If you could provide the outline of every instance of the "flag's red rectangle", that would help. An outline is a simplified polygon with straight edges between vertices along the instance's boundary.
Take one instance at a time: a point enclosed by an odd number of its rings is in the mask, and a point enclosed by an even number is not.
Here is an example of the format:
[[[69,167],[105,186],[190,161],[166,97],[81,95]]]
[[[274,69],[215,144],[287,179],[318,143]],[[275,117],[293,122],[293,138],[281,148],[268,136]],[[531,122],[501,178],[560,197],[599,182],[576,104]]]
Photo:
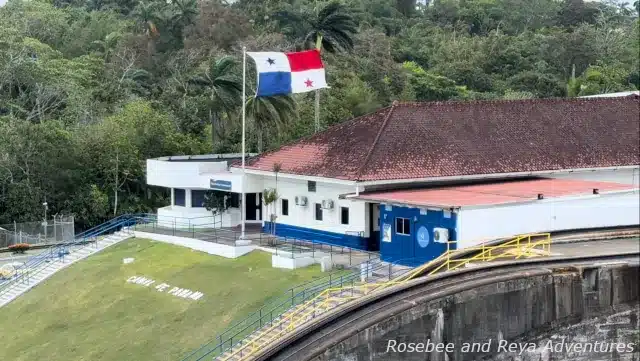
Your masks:
[[[323,69],[323,66],[319,50],[308,50],[308,51],[289,53],[285,53],[288,59],[290,64],[291,72],[303,71],[317,69]]]

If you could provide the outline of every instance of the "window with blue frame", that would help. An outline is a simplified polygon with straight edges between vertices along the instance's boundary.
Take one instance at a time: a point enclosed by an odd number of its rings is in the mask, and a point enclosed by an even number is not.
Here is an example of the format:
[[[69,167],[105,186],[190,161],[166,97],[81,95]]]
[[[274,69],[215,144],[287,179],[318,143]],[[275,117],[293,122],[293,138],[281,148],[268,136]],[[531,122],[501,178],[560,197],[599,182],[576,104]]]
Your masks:
[[[174,189],[174,205],[177,206],[185,206],[185,190],[183,189],[176,189],[178,188]]]
[[[395,233],[401,235],[405,235],[409,236],[411,234],[410,223],[410,219],[406,218],[397,217],[396,219],[395,226]]]

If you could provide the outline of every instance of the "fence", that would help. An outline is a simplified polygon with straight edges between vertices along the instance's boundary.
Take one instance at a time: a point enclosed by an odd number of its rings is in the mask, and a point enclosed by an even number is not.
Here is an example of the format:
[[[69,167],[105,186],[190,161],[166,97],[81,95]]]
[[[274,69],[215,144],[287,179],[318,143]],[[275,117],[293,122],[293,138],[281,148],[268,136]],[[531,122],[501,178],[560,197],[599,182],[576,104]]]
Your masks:
[[[5,225],[0,225],[0,248],[5,248],[15,244],[24,243],[32,245],[61,243],[75,239],[75,225],[73,216],[54,216],[53,220],[37,222],[32,222],[16,223]]]
[[[332,264],[339,264],[352,266],[379,257],[378,253],[355,249],[349,247],[339,246],[318,241],[311,241],[279,236],[254,230],[245,232],[244,239],[250,240],[253,244],[274,249],[276,255],[289,258],[308,257],[315,257],[317,253],[326,253]],[[203,228],[202,224],[194,222],[193,219],[164,216],[157,216],[152,214],[137,215],[137,221],[133,227],[137,231],[189,238],[220,244],[233,245],[241,238],[241,232],[233,229],[216,227],[217,228]]]

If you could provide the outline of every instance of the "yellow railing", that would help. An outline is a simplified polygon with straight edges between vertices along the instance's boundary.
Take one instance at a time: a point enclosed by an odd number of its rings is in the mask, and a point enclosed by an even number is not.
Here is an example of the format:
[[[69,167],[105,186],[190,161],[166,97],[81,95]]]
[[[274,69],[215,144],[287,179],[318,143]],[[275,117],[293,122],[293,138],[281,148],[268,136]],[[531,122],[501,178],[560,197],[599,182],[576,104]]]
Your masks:
[[[392,286],[406,283],[432,268],[426,275],[432,275],[439,272],[455,270],[474,262],[487,262],[499,259],[519,259],[523,257],[530,257],[546,255],[550,255],[551,238],[549,233],[537,233],[518,236],[506,242],[494,245],[481,245],[459,249],[455,249],[456,241],[447,242],[447,251],[437,258],[406,273],[389,281],[378,283],[366,283],[358,285],[327,289],[322,292],[312,299],[296,307],[270,327],[260,331],[258,335],[247,342],[239,345],[228,353],[219,358],[223,361],[228,361],[237,356],[242,360],[250,357],[270,343],[281,338],[318,314],[343,303],[362,296],[354,296],[354,293],[366,294]],[[458,255],[469,254],[468,258]]]

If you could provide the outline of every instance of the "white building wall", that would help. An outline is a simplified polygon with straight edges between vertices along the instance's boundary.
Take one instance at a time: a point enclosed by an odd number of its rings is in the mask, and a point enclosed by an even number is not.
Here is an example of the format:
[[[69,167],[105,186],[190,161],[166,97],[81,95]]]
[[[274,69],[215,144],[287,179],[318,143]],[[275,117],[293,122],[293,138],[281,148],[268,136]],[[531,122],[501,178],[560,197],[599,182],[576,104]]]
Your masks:
[[[343,234],[350,232],[365,232],[363,236],[368,237],[368,218],[365,211],[366,202],[339,199],[339,195],[355,193],[355,187],[330,183],[316,182],[316,192],[308,192],[307,180],[301,180],[279,177],[277,187],[279,198],[277,206],[277,223]],[[334,200],[334,208],[331,210],[323,209],[323,221],[315,221],[315,203],[320,203],[326,199]],[[349,207],[349,225],[342,225],[340,217],[341,207]],[[275,177],[265,176],[263,180],[264,188],[276,188]],[[305,196],[309,199],[306,207],[295,206],[295,196]],[[287,199],[289,203],[289,216],[282,215],[281,199]],[[263,206],[263,219],[268,220],[273,208]]]
[[[636,185],[640,185],[640,168],[624,168],[626,169],[608,170],[599,170],[576,172],[555,174],[548,177],[550,178],[583,180],[590,181],[614,182],[618,183]]]
[[[221,180],[230,181],[232,185],[231,192],[238,193],[242,192],[243,173],[237,170],[229,171],[226,170],[227,162],[201,162],[193,161],[187,162],[173,161],[169,161],[158,159],[147,159],[147,184],[152,185],[170,188],[193,189],[210,189],[210,180]],[[247,174],[245,191],[248,193],[254,193],[261,192],[263,188],[261,176]]]
[[[555,198],[520,204],[469,209],[460,209],[458,217],[458,248],[476,245],[488,240],[522,234],[538,232],[550,232],[564,230],[596,228],[639,224],[640,216],[640,193],[636,191],[567,198]]]

